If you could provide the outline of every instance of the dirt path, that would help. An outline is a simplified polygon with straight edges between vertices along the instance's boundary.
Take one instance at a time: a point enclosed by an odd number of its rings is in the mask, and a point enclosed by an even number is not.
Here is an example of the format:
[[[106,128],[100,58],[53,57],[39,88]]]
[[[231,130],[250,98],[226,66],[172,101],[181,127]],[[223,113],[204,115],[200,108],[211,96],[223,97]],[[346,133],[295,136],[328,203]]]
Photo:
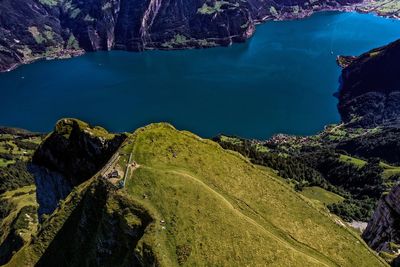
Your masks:
[[[294,239],[292,240],[298,243],[294,245],[282,238],[278,236],[257,222],[253,219],[244,214],[239,210],[232,205],[225,197],[213,189],[199,179],[191,175],[184,172],[178,171],[168,171],[168,172],[187,177],[188,178],[194,181],[202,186],[207,190],[211,192],[227,205],[230,209],[234,211],[237,215],[250,223],[258,228],[263,232],[278,242],[289,248],[294,250],[299,253],[303,254],[314,262],[319,264],[322,266],[339,266],[339,265],[326,256],[322,254],[310,247],[304,244],[300,243]]]
[[[128,178],[128,173],[130,172],[132,174],[134,170],[140,167],[141,166],[134,161],[132,161],[133,151],[131,151],[126,167],[124,175],[122,182],[122,187],[125,187],[127,178]]]

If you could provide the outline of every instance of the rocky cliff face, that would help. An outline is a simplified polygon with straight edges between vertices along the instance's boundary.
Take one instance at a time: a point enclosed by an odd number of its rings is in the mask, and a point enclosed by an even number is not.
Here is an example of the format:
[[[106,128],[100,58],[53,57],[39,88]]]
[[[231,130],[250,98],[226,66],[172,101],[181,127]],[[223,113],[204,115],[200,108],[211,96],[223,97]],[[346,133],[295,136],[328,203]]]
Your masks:
[[[59,58],[72,56],[88,51],[118,49],[139,51],[147,49],[172,49],[210,47],[218,45],[228,45],[234,42],[240,42],[245,40],[253,34],[256,22],[272,19],[276,20],[305,17],[315,11],[324,10],[340,10],[357,8],[352,4],[359,4],[363,0],[249,0],[245,1],[231,0],[227,1],[211,0],[189,0],[185,1],[173,0],[92,0],[85,1],[71,0],[2,0],[0,4],[0,71],[10,70],[21,64],[30,62],[42,58]]]
[[[37,165],[62,174],[72,186],[78,185],[91,177],[106,163],[119,147],[126,137],[125,135],[117,135],[111,134],[101,127],[94,127],[75,119],[61,119],[56,125],[54,130],[45,140],[35,152],[32,162]]]
[[[54,171],[51,171],[44,167],[31,166],[31,171],[35,178],[36,194],[36,198],[39,205],[38,211],[39,219],[42,219],[42,214],[50,214],[58,207],[59,201],[65,199],[72,189],[71,183],[61,174]]]
[[[254,31],[254,23],[245,2],[191,0],[187,1],[167,0],[96,0],[84,1],[70,0],[66,1],[52,0],[40,0],[16,1],[6,0],[0,2],[0,71],[10,69],[22,63],[27,63],[39,58],[68,56],[88,51],[119,49],[138,51],[148,49],[169,49],[199,47],[208,47],[218,45],[227,45],[234,41],[242,41],[249,37]]]
[[[145,233],[154,223],[154,218],[144,207],[121,192],[120,187],[105,177],[104,172],[96,174],[109,160],[116,152],[127,136],[123,134],[111,134],[101,127],[93,126],[75,119],[63,119],[58,121],[53,132],[46,137],[34,154],[30,170],[35,177],[35,187],[32,184],[33,192],[29,191],[29,195],[36,193],[37,201],[33,206],[26,198],[11,207],[18,207],[15,217],[6,218],[9,209],[4,198],[5,194],[0,196],[0,204],[4,206],[0,211],[0,223],[2,227],[0,234],[0,264],[8,264],[17,251],[23,254],[20,262],[10,264],[13,266],[156,266],[157,262],[152,249],[142,238]],[[25,191],[16,193],[8,192],[10,200],[17,201],[26,195]],[[30,247],[24,250],[24,245],[29,243]],[[108,164],[113,165],[118,164],[115,160]],[[9,223],[1,222],[5,217]],[[31,238],[34,233],[35,238]]]
[[[99,178],[87,187],[78,189],[71,193],[70,198],[66,200],[65,204],[42,225],[42,230],[32,244],[35,252],[39,252],[40,256],[35,266],[156,266],[156,260],[152,255],[151,249],[147,248],[145,244],[138,244],[145,231],[154,220],[148,212],[117,192],[115,187],[106,181]]]
[[[396,244],[400,244],[400,184],[399,186],[394,187],[390,193],[382,198],[378,204],[377,208],[366,229],[363,234],[364,239],[370,247],[379,252],[388,253],[394,255],[400,255],[400,247]]]
[[[366,127],[374,127],[378,125],[395,126],[399,126],[400,120],[400,40],[386,46],[372,50],[358,57],[351,59],[346,65],[342,73],[342,85],[338,95],[339,99],[338,108],[343,121],[350,125]]]

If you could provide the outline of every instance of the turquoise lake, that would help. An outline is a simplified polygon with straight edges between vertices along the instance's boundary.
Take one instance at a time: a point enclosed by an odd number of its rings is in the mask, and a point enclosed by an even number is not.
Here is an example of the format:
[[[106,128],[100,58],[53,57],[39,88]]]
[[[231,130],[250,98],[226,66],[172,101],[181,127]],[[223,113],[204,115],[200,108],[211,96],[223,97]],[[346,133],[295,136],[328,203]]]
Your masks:
[[[189,130],[206,138],[221,133],[258,138],[266,138],[276,133],[283,133],[303,135],[313,134],[323,129],[324,125],[340,121],[336,107],[337,99],[332,95],[337,91],[340,70],[335,61],[336,55],[356,55],[400,38],[400,22],[371,15],[352,13],[327,12],[316,14],[307,19],[281,22],[268,22],[258,26],[255,35],[246,43],[220,48],[177,51],[152,51],[137,53],[117,51],[89,53],[81,57],[65,60],[42,61],[21,67],[12,72],[0,74],[1,103],[0,108],[0,125],[14,126],[36,131],[50,131],[58,119],[64,117],[75,117],[114,131],[131,131],[148,123],[164,121],[172,123],[176,128]]]

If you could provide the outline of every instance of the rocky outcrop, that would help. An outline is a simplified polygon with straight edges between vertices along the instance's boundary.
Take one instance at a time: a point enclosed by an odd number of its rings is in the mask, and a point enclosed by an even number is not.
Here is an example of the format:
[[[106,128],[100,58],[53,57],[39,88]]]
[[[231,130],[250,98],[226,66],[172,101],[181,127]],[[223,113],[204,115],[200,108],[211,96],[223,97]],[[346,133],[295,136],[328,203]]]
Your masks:
[[[94,175],[106,163],[119,147],[126,137],[124,134],[116,135],[109,133],[104,129],[100,127],[94,127],[75,119],[63,119],[58,121],[53,132],[46,138],[34,154],[32,162],[36,165],[47,168],[52,171],[62,174],[67,180],[70,185],[75,186],[85,181]]]
[[[349,66],[353,61],[357,59],[357,57],[353,56],[337,56],[336,60],[338,65],[343,68],[345,68]]]
[[[48,170],[47,168],[35,166],[31,166],[30,169],[35,178],[36,192],[36,198],[39,205],[38,211],[39,219],[42,219],[42,214],[50,214],[57,208],[59,201],[65,199],[72,189],[72,185],[62,174],[52,171]]]
[[[80,188],[73,192],[70,197],[48,220],[43,223],[42,229],[32,244],[39,258],[35,266],[156,266],[156,260],[152,255],[151,249],[146,247],[145,241],[138,246],[139,241],[154,220],[147,211],[117,192],[115,186],[100,178],[91,183],[87,188]]]
[[[372,50],[350,61],[347,60],[341,76],[341,87],[338,94],[339,102],[338,107],[342,120],[350,126],[373,127],[380,125],[399,127],[400,121],[400,40],[386,46]],[[344,57],[340,62],[345,62]]]
[[[367,227],[362,236],[363,238],[371,248],[386,255],[391,255],[392,258],[400,254],[400,237],[400,185],[398,185],[393,188],[391,192],[380,200],[371,220],[369,222]]]

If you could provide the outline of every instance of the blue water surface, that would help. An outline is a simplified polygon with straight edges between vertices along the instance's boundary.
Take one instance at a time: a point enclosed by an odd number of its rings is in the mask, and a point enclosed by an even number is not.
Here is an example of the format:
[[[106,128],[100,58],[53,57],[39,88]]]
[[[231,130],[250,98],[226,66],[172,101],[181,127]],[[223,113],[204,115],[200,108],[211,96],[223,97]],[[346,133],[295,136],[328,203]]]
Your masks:
[[[1,101],[0,106],[0,125],[20,127],[35,131],[50,131],[60,117],[76,117],[94,124],[101,125],[112,131],[130,131],[152,122],[167,121],[181,129],[186,129],[205,137],[210,137],[220,133],[259,138],[266,138],[278,132],[301,135],[312,134],[322,130],[325,124],[340,122],[333,93],[337,90],[340,70],[335,61],[336,55],[356,55],[400,38],[400,21],[382,18],[372,15],[352,13],[325,12],[316,14],[307,19],[281,22],[269,22],[258,26],[254,37],[244,44],[236,44],[228,48],[176,51],[151,51],[140,53],[118,51],[89,53],[83,56],[67,60],[42,61],[21,67],[11,72],[0,74]]]

